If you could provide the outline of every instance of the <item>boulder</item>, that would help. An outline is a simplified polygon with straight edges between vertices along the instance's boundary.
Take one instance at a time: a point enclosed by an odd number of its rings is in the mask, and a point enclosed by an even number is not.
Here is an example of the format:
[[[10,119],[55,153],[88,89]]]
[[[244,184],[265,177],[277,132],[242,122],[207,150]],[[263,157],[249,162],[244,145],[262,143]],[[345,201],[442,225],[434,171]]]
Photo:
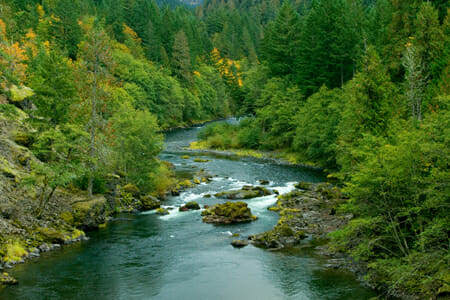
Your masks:
[[[242,248],[250,244],[252,242],[248,240],[233,240],[231,243],[232,246],[236,248]]]
[[[0,273],[0,284],[5,285],[17,285],[18,283],[18,281],[7,273],[5,271],[4,273]]]
[[[139,189],[136,185],[132,184],[127,184],[122,188],[123,190],[123,192],[130,194],[134,197],[137,198],[139,198],[140,194],[140,190]]]
[[[161,203],[160,200],[153,196],[149,195],[141,197],[140,201],[141,203],[141,209],[144,210],[150,210],[155,209],[161,207]]]
[[[200,210],[200,206],[197,202],[193,201],[187,203],[186,202],[185,207],[191,210]]]
[[[300,182],[296,184],[295,183],[295,188],[305,190],[310,190],[313,185],[312,183],[306,182]]]
[[[159,215],[166,215],[170,214],[168,209],[162,208],[161,207],[156,209],[156,214]]]
[[[203,222],[207,223],[224,224],[231,224],[238,223],[249,222],[257,220],[256,216],[252,215],[250,208],[248,208],[247,203],[239,201],[241,202],[228,202],[221,204],[217,204],[204,210],[202,213],[203,218]]]
[[[64,242],[66,238],[64,234],[60,232],[53,228],[51,228],[39,227],[37,230],[42,236],[46,241],[53,243],[64,243]]]
[[[262,180],[264,179],[260,180],[259,179],[259,183],[262,185],[268,185],[270,182],[267,180]]]
[[[194,162],[208,162],[212,160],[197,158],[196,159],[195,157]]]
[[[179,211],[183,211],[196,210],[200,210],[200,205],[196,202],[194,201],[192,201],[185,204],[185,205],[179,208]]]
[[[242,189],[238,190],[225,191],[218,193],[217,192],[214,196],[218,198],[221,198],[233,200],[238,199],[236,200],[249,199],[270,195],[273,193],[269,190],[263,187],[259,186],[243,186]]]

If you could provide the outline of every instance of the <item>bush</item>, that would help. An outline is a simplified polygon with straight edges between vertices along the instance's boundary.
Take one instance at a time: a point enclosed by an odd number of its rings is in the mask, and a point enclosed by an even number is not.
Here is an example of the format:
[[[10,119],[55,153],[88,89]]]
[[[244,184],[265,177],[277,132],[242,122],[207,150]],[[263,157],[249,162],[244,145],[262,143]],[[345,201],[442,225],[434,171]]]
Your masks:
[[[96,194],[102,194],[106,192],[107,191],[106,186],[106,179],[102,177],[95,176],[94,178],[93,185],[93,193]],[[83,176],[77,178],[74,183],[75,186],[83,190],[87,190],[89,178],[88,176]]]

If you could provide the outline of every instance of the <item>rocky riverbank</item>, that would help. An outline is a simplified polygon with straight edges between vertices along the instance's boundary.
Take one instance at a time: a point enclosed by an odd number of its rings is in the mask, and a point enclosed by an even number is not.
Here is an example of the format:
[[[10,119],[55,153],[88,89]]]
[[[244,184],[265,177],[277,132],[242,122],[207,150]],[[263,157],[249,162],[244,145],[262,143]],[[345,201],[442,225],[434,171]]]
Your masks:
[[[87,192],[70,185],[66,187],[57,187],[50,191],[46,183],[45,175],[37,174],[32,167],[37,165],[45,166],[45,164],[37,159],[29,148],[32,142],[34,129],[27,122],[28,115],[19,109],[15,109],[11,112],[0,112],[0,274],[0,286],[18,283],[6,271],[15,265],[37,257],[43,252],[59,249],[65,245],[87,239],[85,231],[94,230],[104,225],[113,213],[125,211],[130,212],[142,210],[148,210],[160,207],[160,200],[151,195],[142,194],[136,186],[126,183],[125,177],[118,174],[109,174],[105,180],[105,193],[88,197]]]
[[[297,183],[296,189],[289,193],[278,196],[276,206],[270,207],[268,209],[279,213],[280,217],[278,223],[272,230],[262,233],[249,236],[247,242],[241,241],[233,241],[233,245],[242,246],[248,244],[272,250],[278,250],[299,245],[304,238],[309,241],[326,239],[328,233],[343,227],[353,216],[349,214],[343,214],[337,213],[336,208],[343,200],[339,189],[327,183]]]

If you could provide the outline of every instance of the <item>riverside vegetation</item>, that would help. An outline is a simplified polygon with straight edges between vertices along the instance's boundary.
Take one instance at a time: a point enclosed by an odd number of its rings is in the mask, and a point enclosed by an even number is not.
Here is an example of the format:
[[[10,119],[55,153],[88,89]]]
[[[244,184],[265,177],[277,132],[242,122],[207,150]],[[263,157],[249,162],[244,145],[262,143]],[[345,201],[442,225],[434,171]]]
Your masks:
[[[0,261],[5,267],[60,245],[85,238],[83,231],[103,226],[109,215],[118,211],[157,208],[168,192],[177,193],[195,183],[178,181],[173,177],[172,166],[157,159],[163,143],[161,131],[234,114],[245,117],[238,125],[215,124],[200,132],[197,147],[234,150],[259,156],[265,151],[274,152],[289,160],[324,167],[331,173],[329,179],[341,186],[344,201],[334,208],[338,216],[352,215],[353,219],[343,228],[329,235],[332,250],[344,252],[366,268],[366,280],[379,289],[407,298],[445,298],[450,294],[449,251],[449,184],[450,18],[448,1],[328,0],[264,1],[206,0],[194,9],[168,1],[59,0],[55,1],[19,0],[0,0]],[[294,237],[302,238],[302,226],[294,222]],[[7,283],[16,283],[5,272],[0,278]],[[295,216],[301,208],[293,207],[286,214]],[[309,193],[321,202],[314,189]]]
[[[449,168],[450,38],[449,2],[403,1],[314,1],[308,6],[302,0],[291,5],[287,0],[280,8],[276,17],[265,29],[261,47],[261,63],[250,68],[244,77],[240,113],[244,117],[238,125],[223,123],[210,125],[199,133],[199,141],[192,148],[227,150],[259,156],[272,151],[292,162],[302,162],[325,168],[329,173],[329,179],[341,186],[345,200],[336,209],[338,213],[352,214],[353,218],[346,226],[329,234],[331,250],[345,252],[364,269],[366,281],[389,294],[407,298],[445,298],[450,294],[449,251]]]

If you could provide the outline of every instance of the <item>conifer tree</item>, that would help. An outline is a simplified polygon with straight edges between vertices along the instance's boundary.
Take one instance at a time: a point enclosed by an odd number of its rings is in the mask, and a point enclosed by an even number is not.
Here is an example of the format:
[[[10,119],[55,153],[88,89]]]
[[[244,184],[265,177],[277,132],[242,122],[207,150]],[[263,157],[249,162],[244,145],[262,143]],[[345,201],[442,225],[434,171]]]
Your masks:
[[[172,70],[175,76],[181,80],[186,84],[188,84],[192,81],[191,66],[191,62],[190,51],[186,35],[182,29],[176,34],[172,50],[172,58],[171,62]]]

